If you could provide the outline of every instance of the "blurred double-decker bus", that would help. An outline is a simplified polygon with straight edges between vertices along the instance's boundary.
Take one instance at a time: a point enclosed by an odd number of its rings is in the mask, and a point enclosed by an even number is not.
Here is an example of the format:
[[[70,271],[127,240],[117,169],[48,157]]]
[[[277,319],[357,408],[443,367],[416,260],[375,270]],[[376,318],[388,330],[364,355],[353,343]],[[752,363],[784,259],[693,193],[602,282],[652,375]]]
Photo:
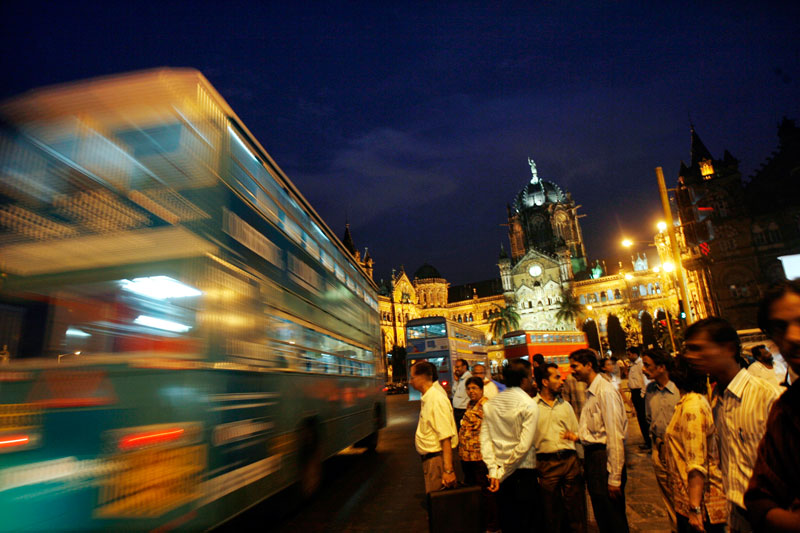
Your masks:
[[[545,362],[556,364],[563,376],[571,372],[568,359],[569,354],[577,349],[588,348],[586,333],[579,331],[546,331],[518,330],[507,333],[503,336],[503,348],[506,361],[520,358],[532,361],[535,354],[543,354]]]
[[[379,429],[385,426],[384,361],[380,352],[377,287],[203,75],[188,69],[160,69],[33,91],[0,105],[0,347],[0,530],[208,529],[290,485],[308,494],[320,483],[322,461],[352,444],[375,448]]]
[[[418,361],[426,360],[434,364],[438,372],[438,382],[450,393],[453,381],[453,366],[456,360],[464,359],[471,368],[473,364],[479,363],[485,365],[488,373],[489,369],[485,336],[481,330],[441,317],[428,317],[409,320],[406,325],[407,375],[410,375],[411,366]],[[419,400],[421,396],[418,390],[409,387],[409,400]]]

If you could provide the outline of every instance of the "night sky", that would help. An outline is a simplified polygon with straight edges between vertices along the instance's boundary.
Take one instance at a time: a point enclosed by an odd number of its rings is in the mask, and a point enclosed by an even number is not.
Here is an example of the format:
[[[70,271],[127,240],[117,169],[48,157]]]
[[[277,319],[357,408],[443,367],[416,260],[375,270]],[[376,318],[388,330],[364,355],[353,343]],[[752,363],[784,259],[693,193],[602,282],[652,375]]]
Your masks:
[[[160,66],[193,67],[203,72],[335,232],[341,236],[347,217],[357,246],[368,249],[376,261],[376,281],[402,264],[410,275],[424,262],[430,262],[453,284],[496,277],[499,244],[506,246],[506,206],[531,177],[527,157],[536,160],[540,177],[570,190],[585,216],[581,220],[589,259],[606,258],[610,267],[622,253],[617,245],[623,234],[643,240],[652,238],[660,207],[654,168],[662,165],[669,185],[674,187],[680,162],[689,158],[689,119],[716,158],[727,148],[740,161],[744,177],[751,175],[777,146],[777,124],[784,115],[800,120],[800,3],[792,2],[705,3],[707,7],[674,3],[653,8],[650,2],[504,4],[498,8],[476,3],[405,4],[401,2],[300,3],[276,2],[6,2],[0,3],[0,99],[43,85]]]

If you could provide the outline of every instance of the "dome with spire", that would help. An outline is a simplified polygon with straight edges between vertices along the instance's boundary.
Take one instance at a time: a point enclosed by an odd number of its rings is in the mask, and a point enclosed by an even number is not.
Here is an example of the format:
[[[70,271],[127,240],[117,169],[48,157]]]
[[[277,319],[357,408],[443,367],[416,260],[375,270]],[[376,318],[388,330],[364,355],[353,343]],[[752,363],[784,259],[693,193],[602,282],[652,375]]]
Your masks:
[[[535,162],[529,158],[528,161],[531,168],[532,176],[530,181],[516,196],[513,205],[514,209],[518,211],[528,207],[546,205],[544,204],[558,203],[567,201],[566,195],[562,189],[552,182],[539,179]]]
[[[437,269],[431,265],[426,263],[419,267],[414,274],[414,279],[442,279],[442,277]]]

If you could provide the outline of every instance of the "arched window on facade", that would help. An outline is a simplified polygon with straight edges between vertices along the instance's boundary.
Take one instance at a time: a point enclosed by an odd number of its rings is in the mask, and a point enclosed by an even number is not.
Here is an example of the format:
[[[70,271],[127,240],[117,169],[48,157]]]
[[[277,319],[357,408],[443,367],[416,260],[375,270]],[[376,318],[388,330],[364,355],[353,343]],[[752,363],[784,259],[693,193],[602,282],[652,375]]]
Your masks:
[[[654,290],[653,285],[652,283],[649,283],[647,289],[648,296],[654,294]]]
[[[600,293],[600,301],[602,302],[606,302],[607,300],[607,296],[605,291],[604,291]]]
[[[634,285],[632,288],[632,298],[637,298],[640,296],[639,291],[639,286]]]
[[[472,322],[474,321],[474,318],[472,313],[470,313],[469,317],[469,321]]]
[[[616,300],[622,299],[621,293],[619,289],[615,289],[614,292],[614,296]]]
[[[646,288],[642,283],[639,287],[639,293],[642,297],[643,296],[647,295],[647,290]]]
[[[459,314],[457,318],[457,321],[460,323],[462,323],[462,315]]]
[[[657,281],[654,286],[655,287],[655,291],[657,294],[661,294],[661,288],[659,283]]]
[[[586,298],[584,294],[581,294],[579,297],[579,301],[581,305],[585,305],[586,303]]]

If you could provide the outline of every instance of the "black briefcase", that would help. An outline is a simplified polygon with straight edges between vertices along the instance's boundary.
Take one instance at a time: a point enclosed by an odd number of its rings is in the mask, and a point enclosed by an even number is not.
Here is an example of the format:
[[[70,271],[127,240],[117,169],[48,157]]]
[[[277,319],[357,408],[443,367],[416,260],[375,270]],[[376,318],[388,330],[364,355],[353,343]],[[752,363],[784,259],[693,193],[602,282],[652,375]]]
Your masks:
[[[480,532],[485,531],[484,520],[484,501],[479,486],[460,486],[455,488],[445,489],[432,492],[428,495],[428,504],[429,528],[431,533],[457,533]]]

